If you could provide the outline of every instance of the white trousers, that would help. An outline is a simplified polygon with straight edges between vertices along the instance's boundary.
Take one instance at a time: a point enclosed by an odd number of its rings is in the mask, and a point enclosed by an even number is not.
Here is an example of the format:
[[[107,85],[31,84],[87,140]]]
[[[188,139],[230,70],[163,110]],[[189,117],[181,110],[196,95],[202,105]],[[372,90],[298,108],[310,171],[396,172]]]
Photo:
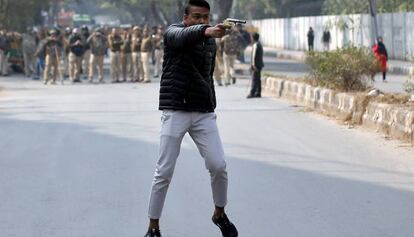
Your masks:
[[[216,122],[216,113],[210,113],[188,112],[180,111],[164,110],[161,119],[162,122],[160,138],[160,148],[159,159],[156,166],[150,198],[148,216],[152,219],[160,219],[169,185],[171,181],[178,156],[180,152],[180,148],[183,137],[188,132],[195,143],[201,155],[204,159],[206,168],[210,171],[211,183],[214,204],[219,207],[224,207],[227,203],[227,191],[228,181],[223,149]]]

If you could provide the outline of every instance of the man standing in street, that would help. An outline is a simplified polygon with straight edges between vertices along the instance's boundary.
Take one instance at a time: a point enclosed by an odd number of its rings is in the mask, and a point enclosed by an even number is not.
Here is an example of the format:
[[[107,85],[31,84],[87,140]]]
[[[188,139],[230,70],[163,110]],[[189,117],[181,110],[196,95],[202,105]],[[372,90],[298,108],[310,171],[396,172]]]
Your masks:
[[[313,51],[314,49],[314,32],[312,27],[310,27],[308,33],[307,32],[308,45],[308,49],[309,51]]]
[[[80,74],[82,65],[82,59],[85,51],[85,47],[83,44],[82,38],[81,36],[78,28],[74,28],[72,34],[69,39],[69,77],[72,83],[74,83],[81,82],[80,78]]]
[[[132,81],[133,74],[132,67],[132,57],[131,52],[132,54],[131,45],[131,36],[130,29],[129,27],[124,29],[123,37],[123,44],[121,47],[121,68],[123,80],[123,82],[127,82],[129,76],[129,81]]]
[[[221,230],[223,237],[237,237],[238,233],[236,228],[227,217],[224,209],[227,203],[227,191],[228,181],[223,148],[219,134],[214,111],[216,104],[214,85],[212,74],[214,70],[216,48],[214,38],[222,38],[225,32],[225,25],[219,24],[213,27],[209,25],[210,17],[210,5],[204,0],[190,0],[184,9],[183,23],[170,25],[164,35],[165,57],[164,55],[163,73],[161,77],[159,109],[162,110],[159,159],[156,166],[150,198],[148,215],[150,219],[149,228],[145,237],[161,237],[159,223],[168,188],[171,181],[183,137],[188,132],[197,146],[205,162],[206,167],[210,173],[213,198],[215,207],[212,220]]]
[[[234,85],[236,81],[234,65],[241,48],[240,43],[240,38],[241,38],[240,34],[237,29],[233,29],[230,33],[222,38],[222,45],[224,53],[223,55],[224,67],[224,71],[225,85],[227,86],[231,84],[231,81]]]
[[[131,44],[132,54],[132,58],[133,82],[139,82],[143,80],[144,76],[143,77],[143,72],[141,58],[141,51],[142,35],[141,28],[137,26],[136,25],[133,29],[132,41]]]
[[[144,74],[144,78],[143,83],[147,83],[151,82],[150,75],[150,61],[151,55],[153,48],[153,40],[149,32],[149,28],[145,27],[143,31],[143,37],[141,45],[141,58],[143,69]]]
[[[163,57],[163,51],[164,53],[163,46],[164,48],[163,41],[163,30],[164,30],[162,26],[159,26],[157,29],[157,34],[156,32],[154,40],[155,48],[155,53],[154,51],[155,57],[155,61],[154,76],[155,78],[159,77],[160,73],[161,73],[161,69]]]
[[[62,50],[62,43],[59,39],[58,36],[58,32],[54,29],[50,31],[50,35],[47,39],[41,50],[45,50],[46,58],[44,74],[44,84],[47,84],[51,79],[51,84],[56,84],[57,76],[58,78],[59,68],[59,63],[60,53]]]
[[[81,68],[81,74],[84,74],[84,79],[87,79],[87,77],[89,66],[91,53],[90,46],[87,42],[87,40],[90,36],[89,30],[88,26],[84,25],[83,25],[81,29],[82,44],[84,47],[84,52],[82,57]]]
[[[120,69],[120,65],[121,63],[120,58],[121,46],[123,43],[122,37],[118,34],[118,30],[115,28],[113,28],[111,33],[108,38],[108,44],[111,51],[111,69],[112,83],[116,83],[119,82],[119,78],[121,70]]]
[[[331,36],[330,32],[328,28],[326,28],[323,33],[322,40],[325,52],[326,51],[330,51]]]
[[[102,28],[98,28],[89,38],[87,41],[91,48],[91,55],[89,73],[89,82],[91,83],[93,82],[94,74],[95,69],[97,68],[98,73],[98,77],[99,83],[103,83],[104,81],[103,75],[104,75],[103,67],[104,61],[104,57],[107,51],[107,39],[105,36]]]
[[[263,59],[263,48],[260,42],[259,41],[259,36],[261,36],[257,33],[253,33],[253,39],[254,43],[252,47],[251,65],[251,69],[253,73],[252,80],[252,87],[250,93],[247,97],[248,98],[262,97],[261,96],[261,71],[264,66]]]

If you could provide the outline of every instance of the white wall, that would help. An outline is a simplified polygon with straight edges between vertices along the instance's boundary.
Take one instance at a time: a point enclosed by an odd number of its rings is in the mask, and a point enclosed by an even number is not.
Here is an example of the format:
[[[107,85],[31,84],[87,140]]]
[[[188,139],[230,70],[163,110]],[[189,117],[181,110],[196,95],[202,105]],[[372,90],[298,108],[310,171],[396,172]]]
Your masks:
[[[261,40],[264,46],[273,47],[289,50],[307,50],[307,32],[309,27],[313,27],[315,34],[315,40],[314,44],[315,50],[320,51],[323,49],[321,40],[324,27],[330,23],[330,30],[332,38],[331,49],[342,47],[347,44],[353,44],[359,46],[371,47],[372,43],[372,38],[371,17],[367,14],[359,15],[327,16],[303,17],[280,19],[273,19],[255,20],[251,23],[258,28],[261,35]],[[384,37],[384,42],[391,58],[403,60],[412,60],[414,53],[414,24],[409,24],[414,22],[414,12],[398,13],[378,14],[378,20],[379,34]],[[338,22],[346,22],[347,29],[340,29]]]

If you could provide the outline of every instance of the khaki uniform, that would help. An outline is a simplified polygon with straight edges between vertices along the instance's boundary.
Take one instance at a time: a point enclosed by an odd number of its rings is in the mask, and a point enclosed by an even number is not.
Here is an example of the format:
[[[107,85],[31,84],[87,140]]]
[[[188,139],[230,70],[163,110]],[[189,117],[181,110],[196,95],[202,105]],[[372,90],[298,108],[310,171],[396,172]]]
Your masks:
[[[141,59],[143,67],[144,75],[144,82],[150,82],[150,74],[149,61],[151,57],[151,54],[153,46],[153,42],[151,37],[149,36],[145,38],[143,38],[141,46]]]
[[[114,35],[110,34],[108,38],[108,44],[111,51],[111,70],[112,82],[119,82],[119,78],[121,70],[120,69],[121,60],[120,56],[121,50],[121,46],[123,42],[122,38],[118,35]]]
[[[77,41],[81,41],[81,37],[77,35],[77,36],[73,35],[69,40],[69,46],[70,50],[69,51],[69,77],[72,82],[79,82],[80,80],[80,76],[82,68],[82,63],[84,50],[84,46],[82,45],[74,45]]]
[[[133,35],[132,38],[131,46],[132,50],[132,59],[133,81],[138,82],[138,81],[142,81],[144,77],[143,68],[141,58],[141,46],[142,38],[135,35]]]
[[[61,49],[62,45],[60,41],[51,39],[49,38],[44,45],[46,57],[44,75],[44,83],[46,84],[51,80],[53,84],[55,84],[58,76],[59,70],[59,61]]]
[[[69,52],[70,54],[69,39],[70,35],[65,35],[64,40],[64,47],[63,64],[63,73],[66,78],[69,74]]]
[[[126,35],[124,35],[123,40],[124,43],[123,44],[121,47],[121,57],[122,71],[123,81],[128,81],[127,78],[128,76],[130,81],[134,80],[133,79],[132,59],[132,57],[131,52],[132,54],[131,45],[131,35],[129,34]]]
[[[155,61],[154,76],[158,77],[161,73],[162,62],[164,53],[163,36],[159,34],[158,33],[155,37]]]
[[[223,53],[222,48],[220,43],[220,39],[216,39],[216,45],[217,49],[216,52],[216,56],[214,72],[213,76],[217,83],[217,84],[221,86],[222,84],[222,77],[224,64],[223,59]]]
[[[85,48],[85,50],[82,56],[81,69],[83,63],[83,68],[85,70],[81,72],[84,74],[84,78],[86,79],[86,76],[89,68],[91,53],[90,46],[87,42],[87,40],[90,36],[90,34],[88,33],[83,33],[82,36],[82,42]]]
[[[107,39],[104,35],[96,36],[92,35],[88,40],[89,45],[90,43],[91,51],[91,55],[89,73],[89,82],[93,82],[94,72],[95,68],[97,68],[99,82],[103,82],[104,76],[103,66],[104,64],[104,57],[108,47],[107,43]]]
[[[235,75],[234,64],[238,54],[240,51],[240,35],[238,32],[234,31],[232,33],[222,38],[222,45],[224,53],[223,55],[224,69],[224,74],[225,84],[230,86],[232,78],[234,81]]]

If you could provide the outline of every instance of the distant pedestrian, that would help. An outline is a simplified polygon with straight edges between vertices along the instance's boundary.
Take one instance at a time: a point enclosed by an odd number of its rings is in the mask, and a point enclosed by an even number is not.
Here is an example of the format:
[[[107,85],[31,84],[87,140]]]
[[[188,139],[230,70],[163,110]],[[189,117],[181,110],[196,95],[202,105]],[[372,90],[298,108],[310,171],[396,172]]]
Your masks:
[[[238,24],[237,27],[240,34],[240,51],[239,56],[238,58],[241,63],[245,63],[245,53],[244,53],[246,49],[252,42],[250,33],[245,30],[243,26],[244,25]]]
[[[325,29],[323,33],[322,40],[324,48],[325,51],[329,51],[330,50],[331,36],[329,29]]]
[[[308,45],[308,49],[309,51],[313,51],[314,49],[314,32],[312,27],[310,27],[308,33],[307,32]]]
[[[382,37],[378,37],[377,42],[378,43],[373,46],[373,50],[376,57],[379,62],[381,71],[383,75],[383,82],[386,82],[387,67],[388,55],[387,50],[383,42],[383,38]]]
[[[260,35],[258,33],[254,33],[253,36],[253,40],[254,42],[252,48],[251,65],[251,69],[253,73],[252,78],[252,85],[250,93],[247,97],[248,98],[262,97],[261,96],[261,71],[264,66],[263,59],[263,48],[259,40]]]

